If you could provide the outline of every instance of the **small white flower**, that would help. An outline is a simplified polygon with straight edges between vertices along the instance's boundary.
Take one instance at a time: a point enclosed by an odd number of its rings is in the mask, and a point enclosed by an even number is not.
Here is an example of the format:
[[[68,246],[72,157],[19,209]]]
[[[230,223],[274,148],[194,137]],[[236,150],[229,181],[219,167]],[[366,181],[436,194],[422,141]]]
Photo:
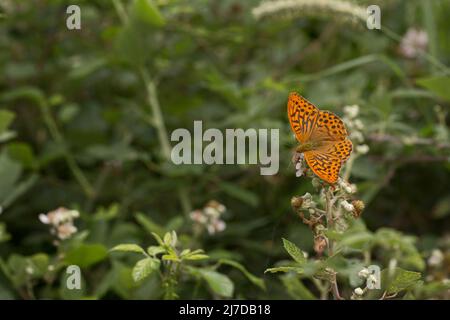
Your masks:
[[[215,208],[211,207],[205,207],[204,210],[205,215],[215,218],[219,217],[220,216],[220,212]]]
[[[357,105],[352,105],[350,106],[345,106],[344,109],[344,113],[351,119],[356,118],[359,113],[359,106]]]
[[[359,143],[362,143],[364,141],[364,137],[362,133],[360,131],[354,130],[353,130],[350,135],[351,139],[351,140],[355,141]]]
[[[77,228],[70,223],[64,223],[66,224],[59,225],[57,228],[57,236],[62,240],[66,239],[72,236],[72,234],[76,233],[77,232]]]
[[[364,292],[362,288],[359,287],[355,289],[354,292],[356,295],[361,296],[365,293]]]
[[[44,224],[50,224],[50,221],[47,215],[45,214],[39,214],[39,216],[38,216],[40,221]]]
[[[351,212],[354,211],[354,206],[350,203],[348,201],[344,200],[345,201],[341,201],[341,205],[347,212]]]
[[[53,265],[49,265],[47,269],[49,270],[47,271],[54,271],[55,270],[55,266]]]
[[[366,278],[368,277],[370,273],[368,269],[366,268],[364,268],[358,272],[358,276],[361,278]]]
[[[226,211],[226,207],[222,204],[219,204],[217,208],[217,209],[220,213],[224,213]]]
[[[362,130],[364,127],[364,125],[360,119],[355,119],[354,122],[354,127],[359,130]]]
[[[356,152],[360,154],[367,154],[369,150],[369,146],[365,144],[361,145],[357,145],[356,148]]]
[[[428,259],[428,265],[435,267],[437,267],[441,265],[444,259],[444,256],[441,250],[437,249],[434,249]]]
[[[205,224],[207,222],[207,218],[203,213],[201,210],[195,210],[190,213],[190,217],[193,221],[201,224]]]
[[[34,271],[33,267],[29,266],[27,266],[25,270],[27,274],[31,275],[35,272]]]
[[[222,220],[217,220],[214,225],[217,232],[221,232],[225,230],[226,226],[226,223]]]

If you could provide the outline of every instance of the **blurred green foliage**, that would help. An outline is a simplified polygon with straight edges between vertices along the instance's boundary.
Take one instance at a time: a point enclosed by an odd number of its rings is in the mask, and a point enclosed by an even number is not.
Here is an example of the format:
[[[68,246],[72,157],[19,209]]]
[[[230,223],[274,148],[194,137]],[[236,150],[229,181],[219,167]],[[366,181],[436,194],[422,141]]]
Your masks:
[[[153,299],[164,298],[233,298],[308,299],[320,296],[311,277],[288,273],[279,278],[263,271],[288,258],[281,239],[285,237],[313,256],[313,240],[310,231],[290,209],[290,197],[313,190],[309,178],[296,178],[290,156],[294,142],[286,115],[286,102],[289,91],[296,90],[320,107],[341,114],[345,105],[359,104],[364,136],[371,150],[355,160],[350,180],[358,185],[358,194],[367,204],[361,220],[344,235],[348,249],[361,250],[352,240],[358,234],[370,248],[372,259],[387,269],[391,260],[399,265],[386,286],[388,293],[416,285],[403,298],[449,298],[450,246],[450,146],[448,120],[450,77],[450,43],[448,39],[450,5],[449,1],[370,1],[381,6],[383,29],[368,30],[364,22],[345,19],[331,8],[314,8],[314,1],[297,1],[313,10],[274,12],[258,20],[251,12],[261,1],[209,0],[42,0],[26,1],[4,0],[0,3],[0,239],[0,298],[46,298],[65,299],[94,298]],[[201,120],[208,128],[280,128],[280,172],[275,176],[261,176],[257,165],[175,166],[170,162],[170,132],[177,128],[192,128],[194,120]],[[151,233],[162,236],[177,233],[179,249],[206,250],[206,258],[170,265],[161,256],[137,259],[137,255],[108,252],[119,244],[139,244],[140,248],[159,245],[169,251],[168,243],[158,244]],[[37,217],[61,206],[80,211],[81,217],[75,221],[78,231],[70,239],[59,241]],[[211,235],[196,229],[188,213],[214,199],[225,205],[226,230]],[[427,32],[428,47],[414,58],[405,58],[399,49],[401,37],[411,26]],[[82,269],[82,290],[67,290],[65,266],[77,263]],[[67,6],[77,3],[81,9],[81,30],[66,29]],[[355,266],[349,257],[335,268],[344,275]],[[159,278],[156,268],[167,275],[178,264],[183,271],[177,277]],[[427,263],[434,249],[444,254],[439,264]],[[368,1],[351,1],[351,5],[365,9]],[[352,291],[348,280],[340,278],[346,291]]]

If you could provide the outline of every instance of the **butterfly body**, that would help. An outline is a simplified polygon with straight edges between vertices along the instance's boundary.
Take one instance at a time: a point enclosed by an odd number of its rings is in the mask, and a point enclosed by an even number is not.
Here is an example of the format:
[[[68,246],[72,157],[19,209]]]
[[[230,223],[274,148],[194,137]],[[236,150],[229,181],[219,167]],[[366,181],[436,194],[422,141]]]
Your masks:
[[[294,92],[289,95],[288,104],[288,116],[292,130],[300,144],[296,149],[297,152],[303,153],[306,161],[313,172],[320,178],[327,182],[332,184],[337,181],[339,172],[342,165],[348,158],[352,150],[352,142],[347,138],[348,134],[342,121],[338,116],[328,111],[321,111],[311,103],[297,93]]]
[[[307,142],[305,143],[301,143],[295,148],[296,152],[300,153],[304,153],[308,151],[311,151],[318,148],[321,144],[320,142]]]

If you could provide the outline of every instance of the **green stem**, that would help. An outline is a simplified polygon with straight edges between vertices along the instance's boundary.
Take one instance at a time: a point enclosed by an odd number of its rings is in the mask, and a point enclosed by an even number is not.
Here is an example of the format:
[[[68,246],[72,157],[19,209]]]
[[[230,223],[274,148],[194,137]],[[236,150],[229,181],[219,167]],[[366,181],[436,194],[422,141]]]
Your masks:
[[[93,188],[90,183],[77,164],[73,156],[68,149],[65,140],[63,136],[59,130],[49,110],[49,108],[46,102],[43,102],[38,104],[42,114],[45,123],[52,137],[59,145],[63,147],[64,157],[69,168],[75,178],[82,188],[87,197],[90,198],[94,196],[94,192]]]
[[[147,99],[147,102],[151,109],[153,124],[157,131],[160,145],[161,145],[164,160],[169,161],[171,156],[171,149],[170,142],[160,105],[158,98],[156,84],[144,66],[139,66],[137,70],[141,77],[145,86]],[[192,209],[187,190],[183,187],[178,187],[177,190],[178,195],[181,206],[186,217]],[[128,23],[128,17],[125,8],[120,0],[112,0],[116,11],[123,24]]]

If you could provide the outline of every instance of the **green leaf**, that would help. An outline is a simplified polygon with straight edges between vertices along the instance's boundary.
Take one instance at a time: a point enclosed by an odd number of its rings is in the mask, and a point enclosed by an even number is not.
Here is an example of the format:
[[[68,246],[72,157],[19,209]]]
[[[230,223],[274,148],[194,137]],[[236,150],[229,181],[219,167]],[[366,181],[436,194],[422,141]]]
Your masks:
[[[132,11],[133,16],[139,20],[143,22],[153,26],[160,27],[165,25],[165,20],[158,9],[155,5],[152,0],[135,0]]]
[[[134,244],[121,244],[112,248],[110,251],[118,251],[129,252],[133,252],[145,254],[145,250],[138,245]]]
[[[132,275],[134,282],[138,282],[144,279],[150,275],[153,272],[159,269],[160,265],[160,260],[152,258],[146,258],[137,262],[132,271]]]
[[[158,243],[159,245],[164,247],[165,246],[164,242],[160,236],[154,232],[151,232],[152,235]]]
[[[269,273],[286,272],[294,272],[298,274],[302,274],[304,272],[303,268],[296,267],[282,266],[281,267],[277,267],[271,268],[266,269],[264,273],[271,272]]]
[[[196,254],[192,255],[188,255],[182,258],[182,259],[189,260],[201,260],[208,259],[209,257],[208,255],[204,254]]]
[[[0,222],[0,243],[8,241],[11,237],[9,233],[8,233],[6,229],[6,225],[5,224]]]
[[[225,264],[233,267],[237,269],[243,273],[247,278],[247,279],[255,285],[264,290],[266,289],[265,283],[264,283],[263,279],[257,277],[251,273],[241,264],[235,261],[227,259],[220,259],[219,262],[221,264]]]
[[[431,77],[421,78],[416,80],[416,83],[425,88],[429,90],[438,96],[448,101],[450,101],[450,77],[444,76],[433,76]]]
[[[163,255],[162,258],[163,260],[179,262],[180,260],[178,256],[174,253],[170,253],[170,254]]]
[[[0,155],[0,203],[3,207],[4,203],[3,202],[8,198],[10,194],[14,192],[16,187],[16,184],[19,180],[22,173],[22,166],[18,163],[12,160],[6,151],[5,149]]]
[[[316,298],[307,288],[299,278],[295,275],[290,274],[286,274],[286,275],[280,277],[282,282],[290,296],[295,299],[304,300],[316,300]]]
[[[212,270],[204,269],[197,269],[200,275],[207,283],[212,290],[217,294],[224,297],[232,297],[234,289],[234,285],[232,281],[226,276],[218,272]]]
[[[303,252],[293,243],[283,238],[283,244],[285,249],[288,253],[295,261],[301,265],[302,265],[307,262],[307,260],[304,256]]]
[[[147,253],[152,256],[154,256],[158,254],[166,252],[166,251],[163,247],[159,246],[151,246],[147,248]]]
[[[15,118],[15,114],[13,112],[6,110],[0,110],[0,133],[2,133],[7,129],[14,119]]]
[[[30,259],[34,272],[35,277],[40,277],[46,273],[47,273],[49,264],[49,257],[47,254],[41,253],[37,253],[30,257]]]
[[[421,277],[421,273],[405,270],[401,268],[396,268],[393,270],[386,269],[381,272],[381,279],[384,289],[389,294],[396,293],[409,288],[416,284],[420,281]]]
[[[26,168],[32,168],[35,162],[35,158],[33,152],[31,148],[28,144],[24,143],[10,143],[7,148],[9,156],[12,157],[10,158],[19,162]]]
[[[107,248],[100,244],[82,244],[68,251],[64,261],[69,264],[77,265],[81,268],[86,268],[99,262],[106,258],[108,254]]]

